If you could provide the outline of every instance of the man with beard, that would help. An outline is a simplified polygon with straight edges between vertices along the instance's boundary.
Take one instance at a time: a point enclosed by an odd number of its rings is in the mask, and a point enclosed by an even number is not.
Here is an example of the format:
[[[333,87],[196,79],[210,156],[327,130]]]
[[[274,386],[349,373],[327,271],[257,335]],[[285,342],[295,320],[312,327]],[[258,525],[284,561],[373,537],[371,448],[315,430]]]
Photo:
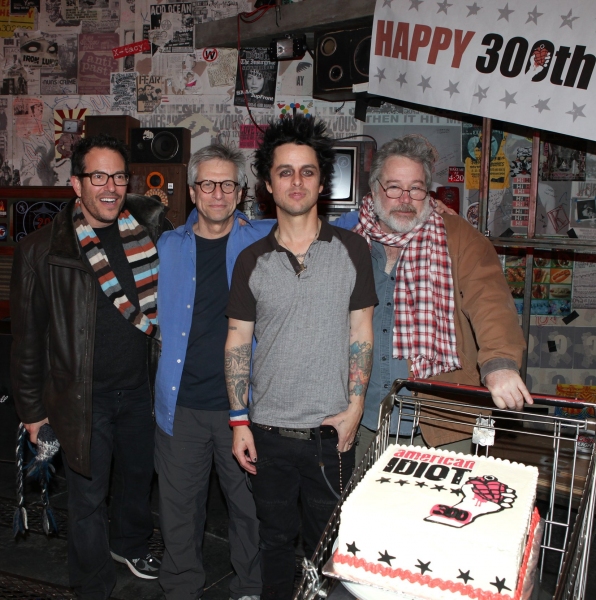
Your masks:
[[[386,143],[374,157],[369,180],[371,194],[366,197],[358,214],[352,213],[339,221],[341,226],[353,226],[369,243],[379,304],[375,308],[373,322],[375,342],[371,377],[366,395],[357,458],[362,457],[374,435],[377,425],[379,403],[389,392],[394,379],[413,377],[472,385],[484,384],[488,388],[496,407],[521,410],[525,401],[532,404],[532,399],[518,372],[525,345],[517,314],[496,253],[491,243],[463,219],[449,214],[438,215],[429,194],[434,158],[431,146],[420,136],[406,136]],[[469,428],[422,422],[421,426],[423,441],[433,447],[465,440],[457,449],[469,448]],[[412,421],[402,421],[400,435],[411,435]],[[397,426],[394,422],[391,433],[395,435]]]

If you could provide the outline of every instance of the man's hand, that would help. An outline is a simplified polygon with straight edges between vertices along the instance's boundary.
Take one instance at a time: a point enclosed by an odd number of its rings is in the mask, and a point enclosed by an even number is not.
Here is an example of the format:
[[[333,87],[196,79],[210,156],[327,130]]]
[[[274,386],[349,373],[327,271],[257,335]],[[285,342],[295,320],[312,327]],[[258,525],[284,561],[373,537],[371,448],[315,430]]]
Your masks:
[[[37,438],[39,430],[44,424],[49,423],[48,417],[47,418],[39,422],[27,424],[23,424],[25,428],[29,435],[31,443],[37,444]]]
[[[233,442],[232,451],[239,463],[241,467],[251,474],[256,475],[257,471],[255,464],[257,458],[253,435],[248,426],[244,425],[233,427]]]
[[[522,410],[525,401],[529,404],[533,404],[533,400],[527,388],[523,382],[520,376],[516,371],[509,369],[502,369],[489,373],[485,378],[485,384],[491,393],[493,401],[497,407],[501,409]]]
[[[352,405],[349,409],[332,416],[326,418],[321,425],[328,425],[334,427],[338,433],[338,451],[345,452],[351,449],[353,446],[355,438],[362,415],[362,409],[357,405]]]

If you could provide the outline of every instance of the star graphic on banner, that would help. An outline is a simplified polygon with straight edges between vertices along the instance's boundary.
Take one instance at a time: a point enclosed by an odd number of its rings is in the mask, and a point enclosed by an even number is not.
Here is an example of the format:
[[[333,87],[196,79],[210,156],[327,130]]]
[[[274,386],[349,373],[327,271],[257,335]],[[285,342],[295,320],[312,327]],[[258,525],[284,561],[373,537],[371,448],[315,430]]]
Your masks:
[[[549,110],[550,112],[550,108],[548,106],[548,102],[550,101],[550,97],[549,99],[543,100],[538,100],[537,104],[536,104],[532,106],[538,110],[540,114],[545,110]]]
[[[500,15],[497,21],[503,19],[507,20],[509,23],[509,15],[515,11],[508,8],[508,2],[503,9],[496,9],[499,11]]]
[[[462,489],[461,488],[457,488],[455,489],[451,489],[450,491],[451,493],[456,495],[457,496],[461,495],[463,496],[465,495]]]
[[[489,88],[490,87],[482,88],[482,87],[478,85],[478,89],[477,93],[473,94],[474,97],[478,97],[478,102],[480,103],[483,99],[487,98],[487,92]]]
[[[432,489],[434,490],[441,491],[445,490],[446,488],[444,486],[440,485],[435,485]]]
[[[578,106],[574,103],[573,104],[573,108],[571,111],[567,111],[566,114],[570,114],[573,116],[573,120],[575,123],[576,118],[580,117],[584,117],[585,119],[585,115],[583,114],[583,110],[586,105]]]
[[[447,16],[448,12],[448,8],[452,6],[454,4],[450,4],[446,1],[448,0],[443,0],[443,2],[437,2],[438,7],[439,5],[439,11],[438,9],[437,14],[441,12],[444,12]]]
[[[350,544],[346,544],[347,546],[347,551],[350,552],[355,555],[361,549],[358,549],[355,543],[356,542],[354,542]]]
[[[458,89],[457,88],[460,82],[452,83],[450,79],[448,88],[445,88],[444,91],[446,91],[450,93],[450,98],[456,93],[460,93]]]
[[[467,5],[469,12],[467,16],[468,17],[473,15],[477,15],[478,13],[483,7],[478,6],[476,2],[473,2],[475,3],[471,5]]]
[[[527,13],[528,14],[528,18],[525,24],[532,22],[538,25],[538,18],[544,14],[537,11],[537,4],[532,11]]]
[[[397,79],[396,78],[396,82],[400,83],[400,88],[401,88],[403,84],[407,84],[406,77],[406,73],[400,73]]]
[[[509,591],[511,591],[511,589],[506,586],[505,583],[506,578],[500,579],[497,577],[495,577],[496,582],[490,582],[490,585],[494,585],[498,590],[500,594],[504,588],[505,589]]]
[[[380,558],[377,560],[380,562],[386,562],[390,567],[391,565],[391,560],[395,559],[395,557],[390,555],[389,555],[386,550],[383,554],[379,552]]]
[[[515,92],[511,94],[506,90],[505,91],[505,97],[500,100],[501,101],[505,102],[506,106],[507,109],[510,104],[518,104],[515,100],[515,95],[516,97],[517,92]]]
[[[432,571],[429,566],[431,561],[424,563],[419,559],[417,559],[418,563],[414,568],[417,568],[421,570],[422,575],[427,571],[433,572]]]
[[[560,26],[560,28],[566,25],[571,29],[572,29],[572,25],[573,21],[577,20],[579,17],[573,17],[572,14],[572,9],[570,9],[569,13],[566,15],[561,15],[561,20],[562,18],[563,22]]]
[[[460,574],[456,577],[463,580],[465,584],[467,584],[469,580],[473,580],[475,579],[470,576],[470,570],[464,572],[460,569],[458,569]]]
[[[381,69],[377,67],[377,74],[373,76],[379,78],[379,83],[384,79],[387,77],[384,74],[385,69]]]
[[[409,485],[409,482],[406,480],[401,479],[395,483],[400,484],[400,487],[403,487],[403,485]]]
[[[427,487],[427,485],[423,481],[421,482],[416,482],[416,486],[421,487],[419,488]]]
[[[416,86],[424,88],[423,89],[423,93],[425,92],[426,88],[432,88],[432,87],[429,82],[431,78],[430,76],[427,78],[421,76],[421,82]]]
[[[411,5],[410,6],[409,10],[416,9],[418,12],[418,7],[422,4],[424,0],[410,0]]]
[[[390,479],[388,478],[382,477],[378,480],[375,481],[382,483],[390,482]]]
[[[384,2],[383,7],[387,6],[391,8],[391,4],[393,0],[384,0]]]

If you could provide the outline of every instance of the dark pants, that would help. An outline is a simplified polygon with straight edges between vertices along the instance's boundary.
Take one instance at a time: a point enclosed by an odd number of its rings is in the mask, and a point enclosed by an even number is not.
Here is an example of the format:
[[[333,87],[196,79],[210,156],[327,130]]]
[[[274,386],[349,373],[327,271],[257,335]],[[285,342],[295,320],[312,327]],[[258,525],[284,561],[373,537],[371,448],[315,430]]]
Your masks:
[[[87,600],[103,600],[109,598],[116,582],[116,572],[110,553],[110,548],[117,554],[126,558],[144,558],[148,552],[148,539],[152,536],[153,526],[150,502],[150,490],[153,470],[154,423],[152,415],[149,385],[135,390],[123,390],[94,396],[90,454],[91,478],[85,477],[71,470],[64,455],[68,494],[68,560],[70,584],[80,598]],[[108,523],[107,499],[112,458],[114,458],[113,492]]]
[[[294,543],[299,532],[300,522],[298,503],[299,497],[302,505],[302,536],[305,553],[309,558],[314,552],[338,499],[332,492],[324,478],[319,462],[316,440],[302,440],[284,437],[253,425],[251,429],[253,433],[257,456],[257,474],[251,478],[260,526],[260,539],[263,586],[261,600],[288,600],[292,598],[295,572],[295,560]],[[337,450],[337,438],[321,439],[325,476],[338,495],[340,492],[340,462]],[[341,454],[341,480],[344,488],[354,468],[355,457],[353,448],[349,451]]]
[[[202,550],[209,482],[213,459],[229,511],[229,540],[231,561],[236,573],[230,583],[231,598],[259,595],[261,591],[261,581],[258,539],[258,523],[253,499],[247,485],[245,474],[232,455],[232,433],[228,423],[228,411],[208,411],[176,407],[172,437],[157,427],[156,436],[155,465],[159,476],[160,510],[160,524],[165,546],[159,580],[168,600],[195,600],[202,595],[205,582],[205,574],[202,558]]]

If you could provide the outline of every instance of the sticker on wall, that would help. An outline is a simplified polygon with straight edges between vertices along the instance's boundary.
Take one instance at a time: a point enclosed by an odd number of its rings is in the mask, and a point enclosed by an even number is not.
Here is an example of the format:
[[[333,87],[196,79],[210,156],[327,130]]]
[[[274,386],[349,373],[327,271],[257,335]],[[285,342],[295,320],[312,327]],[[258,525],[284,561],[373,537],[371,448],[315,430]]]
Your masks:
[[[54,111],[54,140],[56,153],[55,154],[56,159],[66,159],[71,157],[73,146],[84,136],[84,118],[87,112],[86,108],[80,109],[60,109]]]

